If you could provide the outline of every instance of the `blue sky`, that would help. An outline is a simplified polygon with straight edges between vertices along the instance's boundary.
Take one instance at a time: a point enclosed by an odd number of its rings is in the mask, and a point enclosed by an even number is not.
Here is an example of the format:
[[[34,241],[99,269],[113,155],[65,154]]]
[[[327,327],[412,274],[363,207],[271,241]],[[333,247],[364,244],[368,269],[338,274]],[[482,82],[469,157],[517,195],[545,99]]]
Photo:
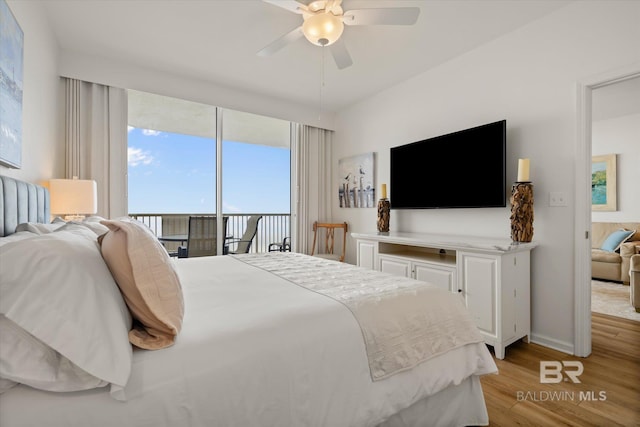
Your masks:
[[[129,213],[215,213],[216,146],[213,139],[141,129],[129,128],[128,159],[129,187]],[[223,213],[290,213],[290,149],[227,141],[223,141]]]

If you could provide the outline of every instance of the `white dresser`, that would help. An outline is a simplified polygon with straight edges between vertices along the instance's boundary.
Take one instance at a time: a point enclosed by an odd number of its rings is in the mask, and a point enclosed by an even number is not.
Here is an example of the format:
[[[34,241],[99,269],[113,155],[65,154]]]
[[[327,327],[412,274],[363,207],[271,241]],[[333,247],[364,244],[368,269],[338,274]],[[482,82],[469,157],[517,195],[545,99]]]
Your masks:
[[[497,239],[468,236],[437,234],[392,232],[388,233],[351,233],[357,244],[357,264],[362,267],[413,278],[440,286],[453,292],[461,294],[486,343],[493,346],[498,359],[504,359],[506,346],[522,338],[527,342],[530,335],[530,253],[537,243],[514,243],[507,239]]]

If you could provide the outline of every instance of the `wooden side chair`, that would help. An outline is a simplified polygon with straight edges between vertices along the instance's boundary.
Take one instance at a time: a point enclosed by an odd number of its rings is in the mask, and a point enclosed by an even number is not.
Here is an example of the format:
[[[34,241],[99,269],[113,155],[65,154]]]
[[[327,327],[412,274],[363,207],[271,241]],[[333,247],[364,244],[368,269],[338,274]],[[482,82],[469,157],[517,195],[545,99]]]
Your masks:
[[[314,236],[311,255],[323,258],[344,262],[346,251],[346,245],[348,226],[346,222],[342,223],[320,223],[316,221],[313,225]],[[334,247],[335,243],[335,230],[342,231],[342,249],[340,253],[335,253]],[[320,233],[320,240],[317,238]]]
[[[187,244],[187,248],[179,247],[178,254],[179,257],[196,257],[217,255],[217,221],[216,216],[189,216],[189,226]],[[228,217],[223,217],[223,230],[226,232]]]

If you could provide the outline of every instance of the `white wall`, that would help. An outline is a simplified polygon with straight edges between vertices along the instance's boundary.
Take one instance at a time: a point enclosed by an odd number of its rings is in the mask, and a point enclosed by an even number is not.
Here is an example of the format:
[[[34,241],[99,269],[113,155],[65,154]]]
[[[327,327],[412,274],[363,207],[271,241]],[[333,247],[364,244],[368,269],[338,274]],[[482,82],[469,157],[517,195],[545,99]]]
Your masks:
[[[637,24],[640,3],[621,1],[573,2],[552,14],[340,112],[337,117],[333,156],[334,169],[340,158],[370,151],[378,152],[376,184],[389,182],[389,147],[399,145],[501,119],[507,119],[507,176],[510,183],[516,179],[518,157],[531,158],[531,178],[534,184],[535,200],[534,240],[539,244],[532,254],[532,338],[537,342],[569,352],[573,351],[574,315],[573,232],[575,183],[574,172],[576,141],[576,82],[640,61],[640,28]],[[496,209],[481,209],[406,211],[391,211],[391,229],[398,231],[431,232],[482,235],[509,238],[509,207]],[[332,208],[333,221],[347,221],[354,232],[374,231],[376,222],[376,209],[340,209],[335,198]],[[569,207],[548,207],[550,191],[566,193]],[[352,239],[348,244],[348,261],[355,264],[355,245]],[[333,189],[337,190],[338,182],[334,175]]]
[[[22,169],[12,169],[0,165],[0,174],[32,182],[40,183],[54,177],[64,177],[64,144],[61,112],[63,89],[57,70],[58,60],[58,46],[39,2],[9,1],[8,3],[24,34],[23,116],[22,153]]]
[[[592,220],[596,222],[640,222],[640,114],[634,114],[621,117],[593,122],[592,129],[592,155],[617,154],[617,212],[592,212]]]

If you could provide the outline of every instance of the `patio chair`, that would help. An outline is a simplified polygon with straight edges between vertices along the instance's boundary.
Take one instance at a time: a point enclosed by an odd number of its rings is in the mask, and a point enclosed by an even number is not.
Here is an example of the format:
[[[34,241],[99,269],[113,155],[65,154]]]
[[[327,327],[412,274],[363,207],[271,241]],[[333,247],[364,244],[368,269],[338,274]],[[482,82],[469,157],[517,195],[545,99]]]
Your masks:
[[[348,226],[346,222],[342,223],[320,223],[316,221],[313,225],[314,236],[311,255],[326,259],[330,259],[343,262],[345,257]],[[335,236],[335,230],[337,229],[342,230],[342,253],[336,254],[334,250]],[[324,237],[320,236],[324,241],[317,239],[320,230],[320,235],[324,234]],[[318,247],[316,247],[316,242],[318,242]],[[324,243],[323,247],[320,243]]]
[[[282,242],[280,242],[270,243],[268,249],[269,252],[290,252],[291,250],[290,237],[285,237]]]
[[[249,253],[252,242],[257,232],[258,224],[262,217],[261,215],[251,215],[247,221],[246,227],[242,237],[239,239],[230,239],[226,241],[225,246],[225,254],[238,254]],[[236,245],[234,251],[229,250],[229,245]]]
[[[216,216],[189,216],[189,227],[187,239],[187,246],[178,248],[178,257],[182,258],[187,257],[196,257],[217,255],[217,221]],[[226,232],[228,217],[223,217],[223,230]]]

